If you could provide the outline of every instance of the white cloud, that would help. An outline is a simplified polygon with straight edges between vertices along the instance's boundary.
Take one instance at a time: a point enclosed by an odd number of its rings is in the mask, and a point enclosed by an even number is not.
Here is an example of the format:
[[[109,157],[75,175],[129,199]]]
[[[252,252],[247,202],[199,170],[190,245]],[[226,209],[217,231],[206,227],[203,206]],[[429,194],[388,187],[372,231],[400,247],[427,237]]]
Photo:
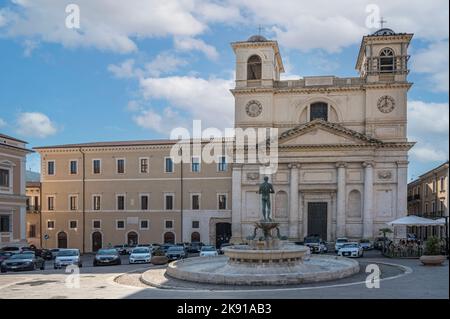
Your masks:
[[[449,151],[449,103],[428,103],[421,101],[408,101],[408,131],[409,139],[413,141],[417,141],[417,143],[412,149],[410,153],[414,159],[422,162],[441,161],[448,159]]]
[[[5,119],[4,121],[1,117],[0,120],[0,128],[5,127],[3,126],[7,126],[6,125]]]
[[[51,135],[56,134],[57,130],[56,126],[52,122],[45,114],[36,112],[28,112],[19,114],[17,122],[17,133],[24,136],[29,137],[33,137],[44,138]]]
[[[176,49],[183,51],[199,51],[205,54],[208,58],[212,60],[216,60],[219,56],[219,55],[215,47],[205,43],[203,40],[191,38],[192,37],[184,37],[182,38],[175,38],[174,44]]]
[[[138,114],[133,116],[133,121],[139,126],[145,129],[149,129],[154,131],[168,136],[171,130],[177,127],[186,127],[186,120],[181,117],[178,112],[167,106],[161,113],[157,113],[155,110],[149,109],[142,111]]]
[[[418,73],[422,73],[429,77],[431,86],[431,90],[439,92],[449,92],[449,40],[445,41],[441,41],[431,44],[425,49],[420,50],[412,55],[412,70]]]
[[[221,129],[229,127],[233,127],[234,111],[234,100],[232,95],[229,91],[232,87],[234,83],[232,79],[219,79],[215,78],[207,79],[185,76],[173,76],[161,78],[146,78],[140,80],[141,91],[144,99],[149,100],[162,100],[167,101],[174,110],[189,114],[192,119],[198,119],[203,121],[202,126],[205,128],[209,126]]]
[[[184,60],[175,56],[175,55],[165,52],[163,52],[155,57],[151,62],[146,64],[145,68],[148,74],[153,77],[158,77],[162,74],[170,73],[176,71],[180,67],[188,63]]]
[[[107,68],[115,77],[120,78],[127,79],[135,77],[141,73],[138,69],[135,69],[135,62],[133,59],[129,59],[119,64],[121,65],[117,65],[109,64]]]
[[[38,48],[39,44],[38,42],[30,39],[26,39],[23,43],[24,49],[24,55],[25,57],[29,57],[31,56],[33,51],[37,48]]]

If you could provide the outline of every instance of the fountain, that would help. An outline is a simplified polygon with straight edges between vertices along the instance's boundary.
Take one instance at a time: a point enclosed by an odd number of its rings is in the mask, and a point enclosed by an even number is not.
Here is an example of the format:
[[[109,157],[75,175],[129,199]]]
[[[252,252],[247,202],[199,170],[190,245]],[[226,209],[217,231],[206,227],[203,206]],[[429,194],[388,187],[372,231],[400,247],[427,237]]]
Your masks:
[[[253,234],[247,238],[249,244],[243,245],[236,245],[224,248],[224,256],[191,258],[177,261],[170,263],[165,274],[173,278],[201,283],[223,284],[230,285],[276,285],[297,284],[332,280],[347,277],[359,272],[359,262],[347,258],[334,256],[311,256],[308,247],[286,242],[286,237],[281,236],[278,223],[272,220],[270,213],[271,208],[270,195],[274,191],[266,176],[259,189],[261,195],[263,219],[255,223]],[[263,235],[257,240],[258,233]]]

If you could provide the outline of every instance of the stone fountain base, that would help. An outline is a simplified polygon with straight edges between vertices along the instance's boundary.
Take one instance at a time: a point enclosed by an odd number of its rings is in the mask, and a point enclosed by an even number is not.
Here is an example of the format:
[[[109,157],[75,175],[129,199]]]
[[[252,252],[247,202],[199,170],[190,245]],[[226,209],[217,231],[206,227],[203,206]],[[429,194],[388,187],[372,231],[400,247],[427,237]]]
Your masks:
[[[170,263],[166,271],[166,275],[183,280],[202,283],[233,285],[279,285],[307,283],[333,280],[347,277],[359,272],[359,262],[350,259],[334,256],[307,256],[308,248],[303,246],[287,245],[279,249],[271,250],[256,250],[248,246],[233,246],[225,249],[225,256],[215,257],[200,257],[181,260]]]

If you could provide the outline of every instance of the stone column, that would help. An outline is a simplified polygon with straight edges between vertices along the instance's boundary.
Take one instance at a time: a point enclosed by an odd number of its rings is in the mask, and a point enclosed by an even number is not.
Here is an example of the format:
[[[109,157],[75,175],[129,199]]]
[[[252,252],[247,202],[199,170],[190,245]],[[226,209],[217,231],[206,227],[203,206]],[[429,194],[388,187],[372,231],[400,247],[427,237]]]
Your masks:
[[[373,162],[364,162],[363,167],[365,168],[364,173],[364,202],[363,207],[364,205],[363,220],[363,238],[373,238],[373,166]]]
[[[345,221],[346,203],[346,164],[343,162],[339,162],[336,164],[337,170],[337,214],[336,225],[337,223],[336,232],[336,237],[345,237],[345,233],[346,231],[345,227],[346,219]]]
[[[232,214],[231,212],[232,218],[232,237],[231,242],[235,242],[239,243],[242,241],[241,224],[241,210],[242,192],[241,188],[242,178],[242,165],[233,165],[232,176]]]
[[[289,207],[289,239],[297,239],[299,235],[298,229],[299,219],[299,170],[300,164],[289,164],[288,166],[290,170],[290,184]]]
[[[395,164],[397,164],[397,201],[396,214],[396,218],[400,218],[406,216],[407,216],[407,187],[408,179],[407,175],[408,161],[399,161]],[[406,226],[404,227],[396,227],[397,236],[401,238],[406,238]]]

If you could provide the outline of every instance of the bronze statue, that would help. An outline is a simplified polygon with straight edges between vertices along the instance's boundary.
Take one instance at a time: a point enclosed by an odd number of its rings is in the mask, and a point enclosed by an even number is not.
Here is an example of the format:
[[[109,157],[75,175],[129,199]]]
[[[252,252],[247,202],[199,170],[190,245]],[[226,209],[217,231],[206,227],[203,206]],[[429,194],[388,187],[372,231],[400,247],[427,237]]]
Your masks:
[[[274,190],[272,184],[268,182],[269,177],[265,176],[264,181],[261,185],[260,183],[259,191],[258,193],[262,195],[261,197],[262,209],[263,221],[268,222],[272,221],[271,214],[271,203],[270,194],[274,193]]]

